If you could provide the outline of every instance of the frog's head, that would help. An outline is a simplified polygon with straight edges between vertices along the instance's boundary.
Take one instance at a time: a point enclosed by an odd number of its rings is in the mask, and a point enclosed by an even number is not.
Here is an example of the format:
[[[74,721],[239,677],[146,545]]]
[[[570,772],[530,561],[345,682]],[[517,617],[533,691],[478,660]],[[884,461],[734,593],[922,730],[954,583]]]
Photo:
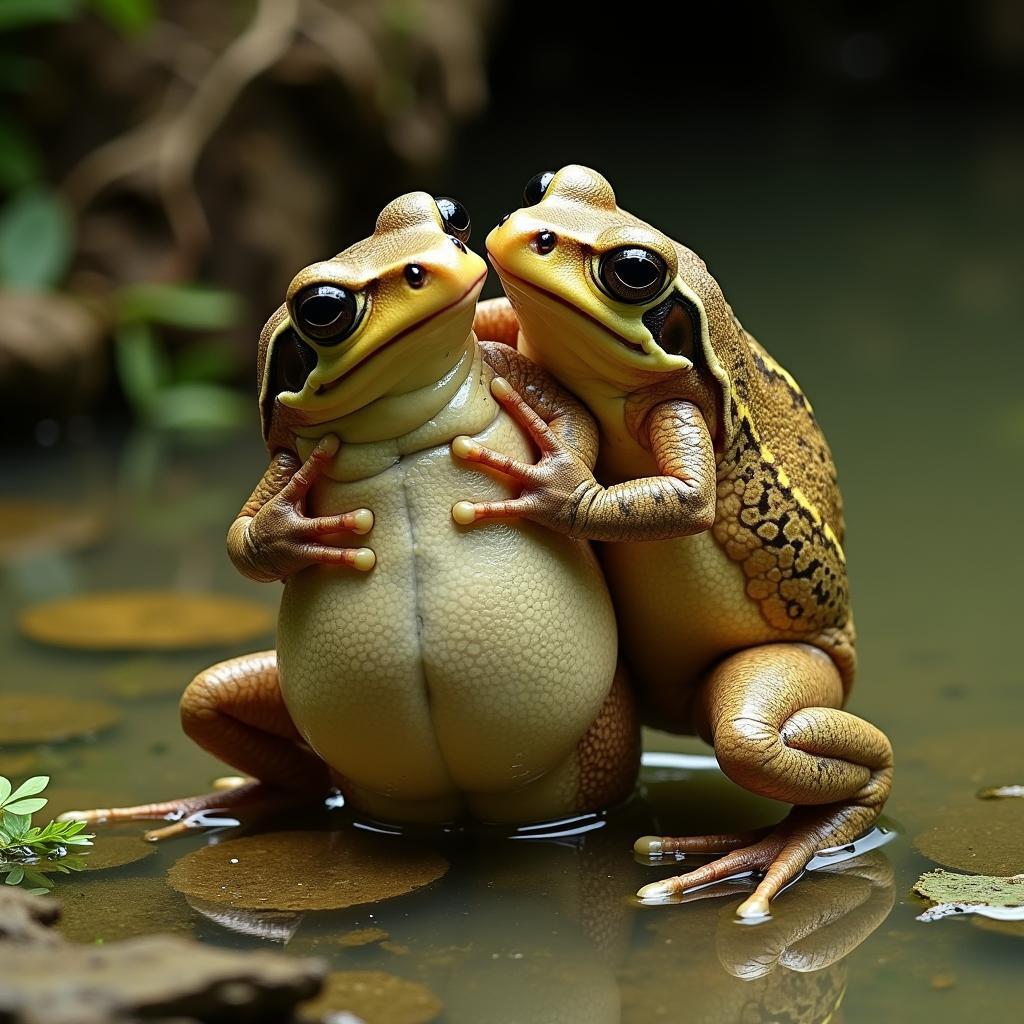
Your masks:
[[[300,270],[288,288],[286,301],[264,326],[260,341],[259,378],[264,437],[269,437],[272,421],[278,414],[292,424],[315,424],[337,419],[365,407],[385,395],[403,394],[442,380],[462,358],[471,329],[476,300],[487,273],[485,262],[465,246],[471,229],[468,213],[459,202],[418,192],[403,195],[383,208],[372,235],[331,258]]]
[[[487,237],[487,251],[519,318],[530,352],[567,385],[600,394],[624,395],[671,380],[681,393],[703,394],[716,408],[707,410],[724,429],[729,420],[730,387],[723,347],[735,336],[736,324],[717,284],[697,255],[618,206],[613,188],[602,175],[584,166],[570,165],[558,171],[538,174],[525,187],[522,207],[503,219]]]

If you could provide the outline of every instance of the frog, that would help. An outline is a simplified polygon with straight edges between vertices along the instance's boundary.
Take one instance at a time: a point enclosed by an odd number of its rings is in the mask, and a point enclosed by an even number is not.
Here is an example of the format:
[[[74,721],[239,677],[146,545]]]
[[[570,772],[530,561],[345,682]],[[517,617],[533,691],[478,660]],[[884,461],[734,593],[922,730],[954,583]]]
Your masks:
[[[617,664],[617,634],[610,596],[590,544],[527,521],[468,530],[450,519],[451,504],[476,475],[449,452],[452,438],[465,435],[518,460],[531,456],[528,436],[490,392],[496,372],[472,329],[475,305],[488,270],[482,258],[467,247],[471,220],[461,202],[414,191],[385,206],[371,236],[298,272],[261,334],[258,357],[259,409],[270,465],[228,531],[228,552],[235,566],[251,580],[283,582],[276,649],[230,659],[198,673],[180,700],[185,735],[243,774],[225,791],[132,807],[69,813],[90,820],[173,819],[147,837],[167,839],[207,812],[281,795],[339,792],[363,819],[426,826],[468,821],[513,825],[600,811],[629,796],[639,768],[639,728],[629,688]],[[493,361],[523,392],[544,388],[551,422],[587,447],[589,415],[523,358],[497,351]],[[513,495],[516,487],[498,473],[485,486],[494,501]]]
[[[793,805],[785,819],[770,829],[716,836],[645,836],[636,841],[636,853],[655,857],[712,853],[716,858],[694,870],[646,885],[637,896],[662,900],[740,873],[759,872],[761,881],[736,912],[750,919],[768,916],[771,901],[798,876],[817,850],[851,843],[874,824],[891,789],[893,764],[891,743],[877,727],[844,709],[856,671],[856,635],[849,597],[842,500],[832,454],[810,402],[792,375],[743,327],[705,263],[692,251],[620,206],[609,180],[592,168],[572,164],[531,178],[520,206],[488,234],[486,248],[506,296],[481,304],[476,323],[480,335],[515,348],[583,402],[597,420],[599,452],[592,470],[589,455],[538,413],[543,396],[519,393],[500,377],[491,384],[495,396],[531,435],[539,458],[518,461],[465,435],[452,442],[456,458],[517,482],[521,494],[511,500],[463,499],[452,508],[455,521],[466,525],[524,518],[596,543],[616,608],[623,658],[646,725],[699,737],[712,744],[721,767],[733,781],[757,794]]]

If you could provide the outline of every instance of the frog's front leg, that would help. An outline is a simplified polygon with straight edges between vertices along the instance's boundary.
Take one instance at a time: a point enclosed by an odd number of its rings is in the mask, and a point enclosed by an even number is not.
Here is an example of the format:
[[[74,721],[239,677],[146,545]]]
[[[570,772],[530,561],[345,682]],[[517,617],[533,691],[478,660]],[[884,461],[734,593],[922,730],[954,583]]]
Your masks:
[[[127,807],[65,812],[61,819],[106,822],[168,819],[176,823],[147,833],[145,838],[156,841],[191,829],[190,818],[201,812],[316,798],[330,791],[329,768],[306,747],[284,703],[280,690],[276,652],[266,651],[226,660],[199,673],[184,691],[180,707],[183,730],[198,745],[254,780],[227,790],[173,800]]]
[[[503,296],[498,298],[478,302],[473,321],[473,331],[481,342],[499,342],[513,349],[517,347],[519,332],[519,322],[509,300]]]
[[[494,396],[530,435],[542,454],[538,464],[525,464],[466,437],[456,438],[451,448],[457,457],[495,469],[517,480],[524,488],[519,498],[487,502],[460,501],[453,509],[453,517],[463,526],[481,519],[524,517],[556,531],[582,539],[614,542],[655,540],[692,535],[709,530],[714,521],[716,508],[716,459],[711,435],[699,407],[685,400],[670,400],[655,405],[640,427],[640,438],[654,456],[660,475],[629,480],[606,487],[599,485],[592,472],[597,450],[582,450],[565,431],[578,420],[574,408],[561,421],[552,419],[538,401],[545,393],[537,386],[530,392],[499,376],[491,383]]]
[[[275,454],[263,477],[233,523],[228,534],[228,552],[237,569],[245,576],[260,582],[282,580],[311,565],[328,564],[348,567],[360,571],[369,571],[375,564],[375,553],[367,547],[341,547],[322,543],[324,537],[345,532],[361,535],[369,532],[374,522],[372,511],[364,508],[333,516],[307,517],[303,508],[307,495],[338,449],[339,440],[328,434],[319,442],[305,462],[301,464],[292,452],[280,451]]]
[[[767,915],[770,900],[801,872],[818,850],[850,843],[864,833],[877,818],[892,786],[892,751],[888,739],[876,727],[841,709],[844,695],[841,677],[833,661],[821,650],[803,643],[780,643],[754,647],[728,656],[711,671],[704,683],[696,711],[696,730],[712,743],[723,771],[734,781],[757,794],[797,805],[783,822],[759,836],[645,837],[637,842],[638,853],[731,852],[686,874],[642,887],[640,898],[665,897],[748,871],[764,872],[754,893],[736,911],[743,918]]]

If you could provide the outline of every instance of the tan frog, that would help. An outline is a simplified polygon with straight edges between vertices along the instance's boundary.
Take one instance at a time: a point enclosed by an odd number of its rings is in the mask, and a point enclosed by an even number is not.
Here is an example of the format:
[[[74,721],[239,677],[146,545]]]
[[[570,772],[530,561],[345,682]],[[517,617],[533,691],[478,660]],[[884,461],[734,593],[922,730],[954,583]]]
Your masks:
[[[489,450],[473,438],[455,439],[455,454],[518,480],[523,492],[516,500],[459,502],[452,511],[458,523],[523,516],[573,536],[603,541],[600,554],[615,602],[626,666],[649,723],[678,732],[695,732],[713,744],[724,772],[751,791],[797,805],[784,822],[766,834],[680,838],[646,837],[636,844],[640,853],[725,852],[724,857],[682,876],[643,887],[641,897],[666,896],[746,870],[764,871],[763,880],[738,913],[757,917],[818,849],[850,842],[874,822],[891,788],[891,744],[877,728],[842,710],[855,674],[854,630],[848,597],[841,504],[832,458],[809,402],[794,380],[741,326],[700,257],[618,206],[611,185],[596,171],[575,165],[531,179],[521,207],[490,233],[486,245],[509,300],[482,304],[475,323],[479,334],[515,345],[582,400],[600,424],[597,477],[589,471],[590,456],[530,411],[543,395],[518,396],[499,379],[494,394],[531,432],[542,456],[535,466]]]
[[[256,580],[284,580],[276,651],[233,659],[202,672],[187,688],[181,706],[183,728],[202,747],[277,791],[326,792],[332,780],[361,813],[392,822],[447,822],[462,818],[501,822],[526,822],[607,807],[630,793],[638,766],[638,728],[628,690],[616,670],[616,630],[610,598],[590,546],[528,522],[467,530],[451,521],[450,506],[480,478],[450,456],[450,441],[463,433],[518,460],[530,457],[529,439],[489,392],[493,376],[470,325],[487,266],[465,246],[469,219],[461,205],[414,192],[386,206],[371,237],[299,273],[262,333],[259,358],[260,404],[271,465],[229,532],[229,551],[239,569]],[[233,792],[91,814],[107,820],[179,816],[253,797],[252,783]],[[547,382],[551,423],[575,437],[569,418],[594,436],[589,416]],[[498,367],[526,391],[536,370],[498,345]],[[496,476],[485,487],[495,500],[515,494],[515,486]]]

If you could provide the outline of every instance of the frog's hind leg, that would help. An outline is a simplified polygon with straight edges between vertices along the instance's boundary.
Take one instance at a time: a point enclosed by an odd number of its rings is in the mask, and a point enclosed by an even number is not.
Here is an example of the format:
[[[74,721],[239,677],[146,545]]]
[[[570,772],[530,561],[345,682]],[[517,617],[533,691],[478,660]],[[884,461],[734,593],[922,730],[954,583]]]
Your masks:
[[[696,712],[697,731],[713,743],[722,770],[735,782],[760,795],[797,805],[782,823],[766,832],[688,838],[648,837],[637,846],[650,852],[662,851],[731,852],[691,872],[643,887],[638,894],[643,898],[667,896],[745,872],[764,872],[755,892],[737,909],[741,917],[765,916],[770,900],[798,875],[819,849],[850,843],[864,833],[877,818],[892,786],[892,751],[888,740],[876,727],[840,709],[844,696],[842,680],[834,662],[824,652],[804,643],[763,645],[733,654],[717,665],[706,678]]]
[[[328,769],[304,744],[286,708],[280,691],[276,652],[266,651],[224,661],[200,672],[184,691],[180,706],[182,726],[186,734],[200,746],[254,780],[203,795],[127,807],[65,812],[61,819],[110,822],[168,819],[176,824],[147,833],[146,839],[159,840],[188,830],[190,817],[205,811],[235,808],[245,804],[264,804],[279,802],[290,794],[327,793],[330,783]]]

